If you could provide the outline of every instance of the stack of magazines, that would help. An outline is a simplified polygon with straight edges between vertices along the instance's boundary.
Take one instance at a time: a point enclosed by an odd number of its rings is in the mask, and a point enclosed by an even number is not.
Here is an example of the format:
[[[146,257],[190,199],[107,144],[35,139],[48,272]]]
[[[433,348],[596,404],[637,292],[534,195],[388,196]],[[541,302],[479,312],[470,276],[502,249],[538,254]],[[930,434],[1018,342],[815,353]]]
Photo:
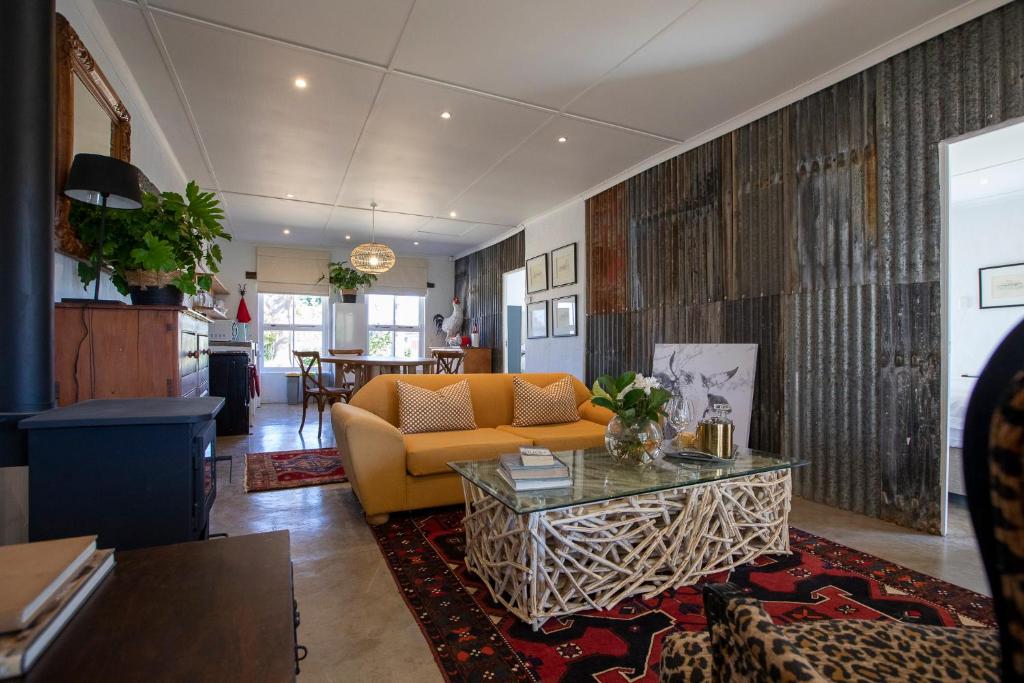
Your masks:
[[[523,491],[562,488],[570,486],[572,482],[571,474],[568,467],[553,456],[550,450],[542,448],[520,448],[520,453],[501,455],[497,474],[515,491]]]
[[[0,680],[25,674],[114,566],[113,550],[96,550],[96,536],[89,536],[6,546],[0,547]]]

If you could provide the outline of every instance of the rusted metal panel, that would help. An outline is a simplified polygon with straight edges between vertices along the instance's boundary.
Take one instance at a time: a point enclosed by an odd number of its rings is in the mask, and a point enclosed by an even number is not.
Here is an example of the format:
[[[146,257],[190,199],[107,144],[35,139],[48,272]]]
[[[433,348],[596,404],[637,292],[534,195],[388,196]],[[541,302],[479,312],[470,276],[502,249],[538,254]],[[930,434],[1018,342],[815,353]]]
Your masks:
[[[461,258],[455,260],[455,292],[462,302],[464,314],[463,333],[468,335],[474,322],[479,326],[481,346],[492,348],[492,371],[499,372],[504,367],[502,343],[503,339],[502,290],[502,274],[525,266],[525,232],[521,231],[507,239]]]
[[[941,140],[1024,114],[1024,2],[1018,0],[751,124],[643,172],[587,201],[587,244],[590,279],[588,300],[587,377],[630,369],[649,372],[654,343],[754,341],[760,345],[752,445],[798,453],[812,460],[812,466],[795,473],[795,490],[805,497],[934,532],[938,529],[940,441],[940,212],[938,144]]]

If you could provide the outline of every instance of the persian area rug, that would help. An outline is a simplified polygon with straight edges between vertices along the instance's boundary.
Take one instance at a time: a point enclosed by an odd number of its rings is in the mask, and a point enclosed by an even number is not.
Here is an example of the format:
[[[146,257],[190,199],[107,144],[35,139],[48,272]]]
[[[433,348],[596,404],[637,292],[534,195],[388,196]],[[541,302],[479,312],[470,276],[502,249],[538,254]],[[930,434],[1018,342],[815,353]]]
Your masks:
[[[549,620],[536,632],[494,602],[485,586],[464,566],[463,508],[394,515],[388,523],[374,528],[375,537],[405,599],[435,653],[435,658],[448,681],[658,681],[662,639],[674,630],[703,630],[705,626],[699,585],[666,591],[652,599],[630,598],[610,610],[584,612]],[[791,527],[791,555],[766,556],[732,571],[711,578],[715,583],[730,580],[760,599],[777,623],[824,619],[893,619],[909,623],[967,627],[995,625],[991,599]]]
[[[343,468],[341,458],[334,448],[321,449],[252,453],[247,453],[245,461],[245,489],[247,493],[343,482],[347,481]]]

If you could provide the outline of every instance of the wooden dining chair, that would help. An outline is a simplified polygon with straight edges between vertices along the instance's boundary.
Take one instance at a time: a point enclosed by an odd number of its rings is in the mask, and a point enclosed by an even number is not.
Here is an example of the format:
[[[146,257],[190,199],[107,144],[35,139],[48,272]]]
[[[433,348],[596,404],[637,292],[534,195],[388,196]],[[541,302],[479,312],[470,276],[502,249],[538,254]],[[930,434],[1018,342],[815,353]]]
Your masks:
[[[448,350],[434,349],[431,356],[437,361],[435,372],[438,374],[456,374],[460,371],[462,364],[464,355],[463,351],[454,349]]]
[[[361,378],[360,373],[363,368],[345,363],[335,363],[335,378],[336,386],[343,388],[349,388],[354,391]],[[357,356],[361,356],[365,354],[364,349],[337,349],[333,348],[328,350],[331,356],[353,355]]]
[[[318,406],[318,438],[322,435],[323,413],[325,408],[340,400],[349,401],[354,390],[353,386],[344,382],[339,386],[328,386],[324,385],[320,353],[315,351],[297,352],[292,352],[298,362],[301,374],[303,393],[302,401],[303,405],[302,419],[299,431],[303,430],[310,399],[316,399]],[[339,367],[336,372],[340,373],[345,372],[343,368]]]

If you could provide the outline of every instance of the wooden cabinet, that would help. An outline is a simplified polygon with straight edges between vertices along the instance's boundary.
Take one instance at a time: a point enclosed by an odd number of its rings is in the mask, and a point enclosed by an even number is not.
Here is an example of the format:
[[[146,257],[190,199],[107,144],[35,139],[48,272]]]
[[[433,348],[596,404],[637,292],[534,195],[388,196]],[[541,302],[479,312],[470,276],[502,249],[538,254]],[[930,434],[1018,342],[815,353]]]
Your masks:
[[[209,320],[183,307],[163,306],[128,306],[111,304],[61,303],[55,306],[56,349],[55,360],[56,391],[59,406],[93,398],[195,397],[208,395]]]

